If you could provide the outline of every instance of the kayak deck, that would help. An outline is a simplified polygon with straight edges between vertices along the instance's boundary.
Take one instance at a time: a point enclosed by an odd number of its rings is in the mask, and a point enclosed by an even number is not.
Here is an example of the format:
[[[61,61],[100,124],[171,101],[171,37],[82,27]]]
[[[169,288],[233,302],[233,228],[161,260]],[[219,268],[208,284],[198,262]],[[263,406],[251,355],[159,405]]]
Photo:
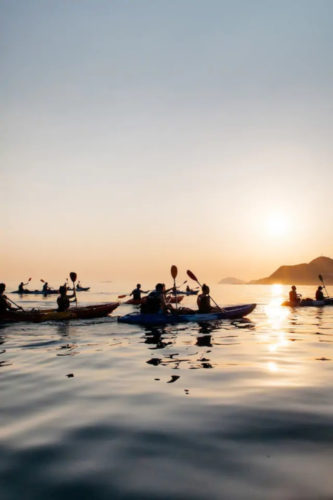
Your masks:
[[[0,322],[32,322],[37,323],[47,321],[60,321],[78,319],[89,319],[108,316],[110,313],[119,306],[119,302],[111,302],[111,303],[92,305],[93,306],[77,307],[71,308],[64,312],[60,312],[54,309],[35,310],[25,311],[7,311],[0,315]]]
[[[223,319],[238,319],[248,315],[255,309],[256,304],[244,304],[246,305],[241,305],[226,307],[221,310],[221,312],[215,312],[204,314],[196,312],[188,314],[165,314],[161,313],[153,314],[141,314],[133,313],[118,318],[119,322],[131,324],[152,325],[159,325],[171,323],[190,322],[202,322]]]

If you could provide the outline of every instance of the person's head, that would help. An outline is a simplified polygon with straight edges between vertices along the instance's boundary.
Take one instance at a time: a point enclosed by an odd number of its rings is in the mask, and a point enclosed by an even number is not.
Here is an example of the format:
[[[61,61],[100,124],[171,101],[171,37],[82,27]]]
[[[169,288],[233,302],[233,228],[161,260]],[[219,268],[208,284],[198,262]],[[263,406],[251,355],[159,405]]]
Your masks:
[[[20,286],[23,286],[25,284],[22,282],[21,281]]]
[[[141,288],[141,284],[138,283],[136,286],[138,290],[139,289]]]
[[[205,294],[209,294],[210,290],[208,286],[205,284],[203,284],[202,287],[202,292]]]
[[[291,288],[293,288],[291,289],[295,291],[296,290],[296,286],[294,284]]]
[[[322,290],[324,288],[322,286],[318,286],[318,290]]]
[[[165,285],[162,283],[158,283],[157,285],[156,283],[155,290],[158,292],[164,292],[165,288]]]
[[[2,294],[5,290],[6,286],[5,283],[0,283],[0,294]]]
[[[59,291],[60,295],[66,295],[66,287],[64,286],[60,286]]]

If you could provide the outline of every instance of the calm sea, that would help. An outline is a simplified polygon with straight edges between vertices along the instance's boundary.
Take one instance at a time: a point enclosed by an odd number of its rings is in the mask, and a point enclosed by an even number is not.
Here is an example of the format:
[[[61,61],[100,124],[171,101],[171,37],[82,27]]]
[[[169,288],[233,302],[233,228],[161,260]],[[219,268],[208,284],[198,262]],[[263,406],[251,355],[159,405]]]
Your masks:
[[[1,500],[134,499],[333,499],[333,307],[290,310],[279,305],[289,289],[279,286],[225,286],[213,286],[213,296],[222,304],[257,302],[257,309],[244,321],[179,325],[153,329],[118,324],[115,317],[133,310],[130,306],[121,305],[108,319],[34,325],[22,324],[1,327],[0,332],[0,494]],[[78,294],[80,303],[106,302],[127,291],[117,284],[93,283],[91,292]],[[22,300],[15,296],[22,305],[48,307],[56,302],[52,298],[27,297]],[[303,295],[314,295],[313,287],[299,288]],[[192,305],[193,298],[184,298],[184,305]]]

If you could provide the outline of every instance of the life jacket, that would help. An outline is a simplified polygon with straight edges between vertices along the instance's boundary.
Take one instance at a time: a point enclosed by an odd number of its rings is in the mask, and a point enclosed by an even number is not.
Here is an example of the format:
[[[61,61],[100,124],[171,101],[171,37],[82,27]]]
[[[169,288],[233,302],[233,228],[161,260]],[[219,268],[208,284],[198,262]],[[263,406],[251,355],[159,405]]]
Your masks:
[[[161,311],[163,302],[163,297],[162,293],[154,291],[147,296],[147,297],[144,303],[142,303],[140,308],[141,312],[141,313],[148,314],[155,314]]]
[[[0,313],[4,313],[7,310],[11,308],[9,304],[8,303],[7,297],[5,295],[1,295],[0,298]]]
[[[141,298],[141,293],[142,293],[140,289],[135,289],[132,291],[133,299],[136,300],[140,300]]]
[[[69,309],[70,305],[70,302],[67,296],[64,296],[60,295],[57,299],[58,308],[58,312],[63,312]]]
[[[210,296],[205,294],[200,294],[197,301],[199,312],[200,313],[208,313],[211,311]]]

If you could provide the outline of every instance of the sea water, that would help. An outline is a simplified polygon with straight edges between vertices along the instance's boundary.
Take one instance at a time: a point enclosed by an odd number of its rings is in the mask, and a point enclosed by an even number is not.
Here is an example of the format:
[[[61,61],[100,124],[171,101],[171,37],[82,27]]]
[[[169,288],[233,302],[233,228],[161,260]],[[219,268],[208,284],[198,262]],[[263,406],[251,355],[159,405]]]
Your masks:
[[[333,307],[289,309],[280,305],[289,288],[280,286],[221,285],[212,287],[212,294],[218,302],[225,305],[257,302],[257,309],[245,320],[184,324],[154,328],[118,324],[115,317],[136,310],[133,306],[121,305],[110,317],[94,320],[36,324],[23,323],[0,327],[0,494],[1,500],[90,499],[324,499],[333,498],[333,343]],[[80,305],[115,300],[118,294],[128,292],[120,284],[94,283],[90,292],[78,293]],[[55,305],[55,297],[26,296],[8,295],[25,307],[51,307]],[[314,296],[314,287],[304,287],[300,289],[304,296]],[[194,306],[195,298],[185,297],[183,305]]]

